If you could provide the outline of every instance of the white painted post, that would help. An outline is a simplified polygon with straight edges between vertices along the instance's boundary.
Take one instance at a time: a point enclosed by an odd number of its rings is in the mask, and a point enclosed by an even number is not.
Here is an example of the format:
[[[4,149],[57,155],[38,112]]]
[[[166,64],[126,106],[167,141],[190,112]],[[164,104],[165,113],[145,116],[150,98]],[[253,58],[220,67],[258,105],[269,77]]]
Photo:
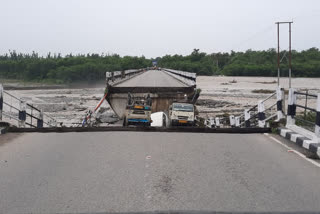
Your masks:
[[[277,89],[277,120],[275,121],[279,121],[283,118],[284,118],[283,108],[284,94],[284,90],[279,86]]]
[[[235,126],[235,119],[234,115],[230,115],[229,118],[230,122],[230,126],[233,127]]]
[[[295,89],[291,88],[289,89],[288,100],[288,104],[287,121],[286,126],[295,125],[296,106],[296,98]]]
[[[317,96],[317,100],[316,115],[315,133],[315,135],[317,138],[317,143],[320,143],[320,93],[318,93]]]
[[[2,116],[3,106],[3,87],[1,83],[0,86],[0,122],[2,120]]]
[[[240,127],[240,117],[238,116],[236,117],[235,118],[235,125],[236,127]]]
[[[259,101],[258,104],[258,126],[261,128],[265,127],[265,112],[264,114],[265,108],[264,103],[261,101]]]
[[[250,114],[249,109],[245,109],[244,114],[245,123],[245,127],[250,127]]]
[[[20,106],[19,117],[19,121],[18,123],[19,127],[25,127],[26,115],[26,102],[21,100],[20,101]]]
[[[215,119],[215,123],[217,128],[220,128],[220,121],[219,117],[216,117]]]
[[[215,126],[215,122],[214,118],[209,118],[209,120],[210,128],[216,127]]]

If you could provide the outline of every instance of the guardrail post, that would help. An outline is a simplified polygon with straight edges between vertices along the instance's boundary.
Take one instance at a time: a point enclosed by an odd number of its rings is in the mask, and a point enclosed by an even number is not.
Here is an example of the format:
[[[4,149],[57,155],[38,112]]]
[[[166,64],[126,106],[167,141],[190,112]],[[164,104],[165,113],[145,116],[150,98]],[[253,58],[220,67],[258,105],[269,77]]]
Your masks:
[[[210,128],[214,128],[215,126],[215,122],[214,118],[211,118],[210,116],[209,120]]]
[[[250,114],[249,109],[246,109],[244,112],[245,126],[246,127],[250,127]]]
[[[265,127],[265,112],[264,114],[265,108],[264,103],[261,101],[259,101],[258,104],[258,126],[261,128]]]
[[[233,127],[235,126],[235,119],[234,115],[230,115],[229,118],[230,122],[230,126]]]
[[[284,89],[279,87],[277,89],[277,120],[275,121],[279,121],[283,118],[284,118],[283,110],[284,96]]]
[[[26,102],[21,100],[20,101],[20,106],[19,117],[19,121],[18,123],[19,127],[25,127],[26,115]]]
[[[216,117],[215,120],[215,124],[217,128],[220,128],[220,121],[219,117]]]
[[[316,115],[315,133],[316,138],[317,136],[318,142],[319,144],[320,142],[320,93],[318,93],[317,96],[317,100]]]
[[[37,128],[43,128],[43,112],[42,109],[39,113],[39,119],[37,121]]]
[[[296,98],[295,89],[291,88],[289,89],[288,100],[288,104],[287,121],[286,126],[291,125],[295,125],[296,106]]]
[[[3,87],[1,83],[0,86],[0,122],[2,120],[2,116],[3,106]]]
[[[240,117],[238,116],[236,117],[235,118],[235,125],[236,127],[240,127]]]

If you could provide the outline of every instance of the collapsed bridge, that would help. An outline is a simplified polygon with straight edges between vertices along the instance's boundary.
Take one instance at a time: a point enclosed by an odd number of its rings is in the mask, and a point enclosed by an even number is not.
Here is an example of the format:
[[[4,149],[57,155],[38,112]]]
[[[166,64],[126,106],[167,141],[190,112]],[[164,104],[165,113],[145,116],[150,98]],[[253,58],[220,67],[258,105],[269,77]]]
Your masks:
[[[106,73],[107,81],[107,87],[108,95],[106,99],[114,111],[120,118],[124,117],[127,102],[128,94],[129,93],[136,97],[144,97],[149,94],[152,100],[152,106],[151,108],[152,112],[157,112],[161,111],[166,112],[173,101],[185,101],[195,103],[199,96],[199,92],[196,88],[196,74],[192,73],[167,69],[141,69],[139,70],[130,70],[122,72],[118,71]]]

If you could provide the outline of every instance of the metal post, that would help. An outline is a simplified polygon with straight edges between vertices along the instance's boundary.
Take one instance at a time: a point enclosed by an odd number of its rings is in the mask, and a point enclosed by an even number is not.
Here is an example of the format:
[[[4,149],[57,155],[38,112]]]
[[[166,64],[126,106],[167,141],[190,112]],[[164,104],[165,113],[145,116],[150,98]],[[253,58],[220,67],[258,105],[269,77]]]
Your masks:
[[[292,77],[291,72],[292,67],[291,62],[292,57],[291,54],[291,22],[289,22],[289,88],[291,88],[291,75]]]
[[[279,39],[280,41],[279,36],[279,22],[275,24],[277,24],[277,34],[278,48],[277,53],[278,51],[277,58],[278,74],[278,87],[280,84],[280,46]]]
[[[258,126],[261,128],[265,127],[265,112],[264,114],[265,108],[264,103],[261,101],[259,101],[258,104]]]
[[[230,126],[233,127],[235,126],[235,119],[234,115],[230,115],[229,118],[230,122]]]
[[[2,116],[3,106],[3,87],[1,83],[0,86],[0,122],[2,120]]]
[[[277,120],[275,121],[280,121],[283,117],[284,119],[283,107],[284,93],[284,89],[279,87],[277,89]]]
[[[220,128],[220,121],[219,117],[216,117],[215,120],[215,124],[217,128]]]
[[[277,26],[277,30],[278,46],[278,87],[280,84],[279,85],[280,75],[280,52],[279,37],[279,33],[280,35],[279,31],[279,25],[282,24],[289,24],[289,88],[291,88],[291,24],[294,22],[290,21],[292,22],[276,22]]]
[[[306,93],[305,106],[304,115],[304,119],[306,119],[306,115],[307,111],[306,113],[307,109],[308,97],[308,89],[306,89]]]
[[[18,123],[19,127],[25,127],[26,115],[26,102],[21,100],[20,101],[20,106],[19,117],[19,121]]]
[[[37,128],[43,128],[43,112],[42,109],[39,113],[39,119],[37,121]]]
[[[317,140],[318,142],[316,143],[320,143],[320,93],[318,93],[317,96],[317,100],[316,115],[315,133],[316,138],[317,136]]]
[[[295,89],[291,88],[289,89],[288,100],[288,107],[287,118],[287,122],[286,126],[295,125],[296,106],[296,98]]]
[[[245,127],[250,127],[250,114],[249,109],[245,109],[244,113],[245,123]]]

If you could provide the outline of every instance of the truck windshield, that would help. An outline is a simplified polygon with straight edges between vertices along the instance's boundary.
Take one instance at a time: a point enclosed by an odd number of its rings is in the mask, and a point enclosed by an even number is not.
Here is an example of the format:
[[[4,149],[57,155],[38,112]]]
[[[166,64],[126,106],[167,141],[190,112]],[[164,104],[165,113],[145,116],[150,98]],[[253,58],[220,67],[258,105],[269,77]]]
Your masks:
[[[173,106],[173,110],[178,111],[194,112],[193,111],[193,105],[180,103],[174,103]]]

